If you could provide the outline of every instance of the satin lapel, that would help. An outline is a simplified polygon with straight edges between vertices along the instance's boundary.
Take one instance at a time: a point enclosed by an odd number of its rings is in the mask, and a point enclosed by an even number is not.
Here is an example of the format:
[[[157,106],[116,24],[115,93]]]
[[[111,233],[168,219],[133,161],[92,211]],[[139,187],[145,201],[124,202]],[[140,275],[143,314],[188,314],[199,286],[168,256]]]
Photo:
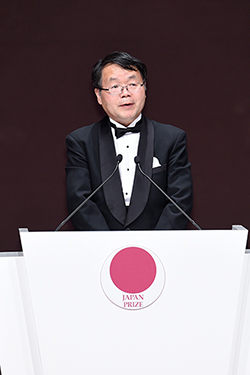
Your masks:
[[[133,189],[130,206],[129,207],[125,225],[127,226],[137,218],[141,214],[145,207],[147,202],[150,190],[151,184],[139,171],[137,168],[136,170]],[[154,129],[153,124],[150,120],[143,116],[142,128],[141,133],[138,151],[138,154],[140,158],[140,162],[142,170],[151,177],[152,175],[152,164],[154,149]]]
[[[103,181],[111,174],[114,169],[116,162],[116,154],[113,139],[110,128],[109,121],[106,116],[100,123],[99,132],[99,142],[100,162],[101,176]],[[123,196],[119,172],[117,171],[115,174],[103,187],[104,194],[107,205],[109,209],[112,214],[120,223],[124,224],[126,216],[126,209]]]

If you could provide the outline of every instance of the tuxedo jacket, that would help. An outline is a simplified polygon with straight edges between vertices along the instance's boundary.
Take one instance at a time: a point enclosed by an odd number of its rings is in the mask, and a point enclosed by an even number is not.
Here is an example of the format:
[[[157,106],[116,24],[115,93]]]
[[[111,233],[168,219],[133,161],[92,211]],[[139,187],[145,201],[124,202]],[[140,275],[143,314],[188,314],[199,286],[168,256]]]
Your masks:
[[[136,168],[130,206],[125,206],[120,177],[119,168],[115,174],[71,219],[75,230],[162,230],[185,229],[187,225],[187,219],[154,185]],[[192,207],[192,187],[191,166],[188,160],[186,145],[186,135],[184,131],[173,126],[159,123],[142,116],[142,127],[138,149],[138,154],[142,170],[154,180],[186,213],[190,214]],[[116,163],[116,152],[110,126],[109,118],[107,116],[99,122],[78,129],[69,134],[66,139],[68,160],[66,168],[67,188],[67,200],[69,214],[98,187],[114,170]],[[153,156],[158,159],[160,166],[153,168]]]

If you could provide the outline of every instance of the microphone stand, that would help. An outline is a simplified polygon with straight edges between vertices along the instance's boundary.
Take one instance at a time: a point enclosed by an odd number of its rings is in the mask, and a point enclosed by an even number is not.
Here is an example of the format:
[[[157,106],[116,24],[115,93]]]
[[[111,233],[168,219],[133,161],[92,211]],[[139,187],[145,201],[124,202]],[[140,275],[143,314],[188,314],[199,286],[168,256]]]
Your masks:
[[[92,198],[100,188],[110,180],[116,172],[120,163],[122,160],[122,156],[120,153],[118,156],[117,154],[116,160],[117,162],[115,167],[113,171],[110,176],[101,183],[79,206],[75,207],[77,208],[69,215],[68,215],[66,219],[61,222],[55,230],[55,231],[59,231],[71,218],[73,216]]]
[[[155,183],[141,168],[140,164],[140,160],[139,156],[136,156],[134,160],[139,170],[142,174],[144,176],[163,194],[183,215],[199,230],[202,230],[200,226],[181,208],[172,198]]]

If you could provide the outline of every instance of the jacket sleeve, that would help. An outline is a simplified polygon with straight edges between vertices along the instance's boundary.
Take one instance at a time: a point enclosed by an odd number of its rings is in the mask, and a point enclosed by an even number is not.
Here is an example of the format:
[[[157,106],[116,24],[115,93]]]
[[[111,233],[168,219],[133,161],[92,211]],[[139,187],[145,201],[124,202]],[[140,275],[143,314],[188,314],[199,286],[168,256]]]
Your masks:
[[[166,161],[167,167],[167,174],[166,193],[189,215],[191,214],[193,198],[191,167],[190,161],[188,161],[186,133],[182,130],[176,138],[172,148],[169,153]],[[187,219],[168,199],[155,228],[157,230],[175,229],[179,230],[186,229],[188,223]]]
[[[66,141],[68,160],[66,168],[67,201],[69,214],[88,197],[92,193],[94,189],[91,182],[91,173],[88,158],[84,147],[84,143],[80,143],[75,139],[73,135],[67,135]],[[102,213],[94,201],[90,199],[71,219],[73,225],[76,230],[108,230],[110,229]]]

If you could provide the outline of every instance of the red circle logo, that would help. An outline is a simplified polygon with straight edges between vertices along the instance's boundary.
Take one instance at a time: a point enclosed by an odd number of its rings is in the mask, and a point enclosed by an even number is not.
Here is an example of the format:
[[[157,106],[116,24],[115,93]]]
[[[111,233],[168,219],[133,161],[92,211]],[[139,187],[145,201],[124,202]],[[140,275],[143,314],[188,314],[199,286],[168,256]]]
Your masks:
[[[149,288],[154,281],[156,276],[156,265],[154,260],[152,256],[146,251],[140,248],[136,247],[129,247],[122,250],[115,255],[111,263],[110,268],[110,275],[112,280],[116,287],[123,291],[127,293],[140,293],[144,291]]]
[[[161,261],[154,252],[135,246],[131,246],[112,252],[104,262],[101,272],[101,284],[104,292],[109,300],[116,305],[124,309],[131,310],[135,310],[142,309],[149,306],[157,300],[162,293],[165,283],[165,271]]]

